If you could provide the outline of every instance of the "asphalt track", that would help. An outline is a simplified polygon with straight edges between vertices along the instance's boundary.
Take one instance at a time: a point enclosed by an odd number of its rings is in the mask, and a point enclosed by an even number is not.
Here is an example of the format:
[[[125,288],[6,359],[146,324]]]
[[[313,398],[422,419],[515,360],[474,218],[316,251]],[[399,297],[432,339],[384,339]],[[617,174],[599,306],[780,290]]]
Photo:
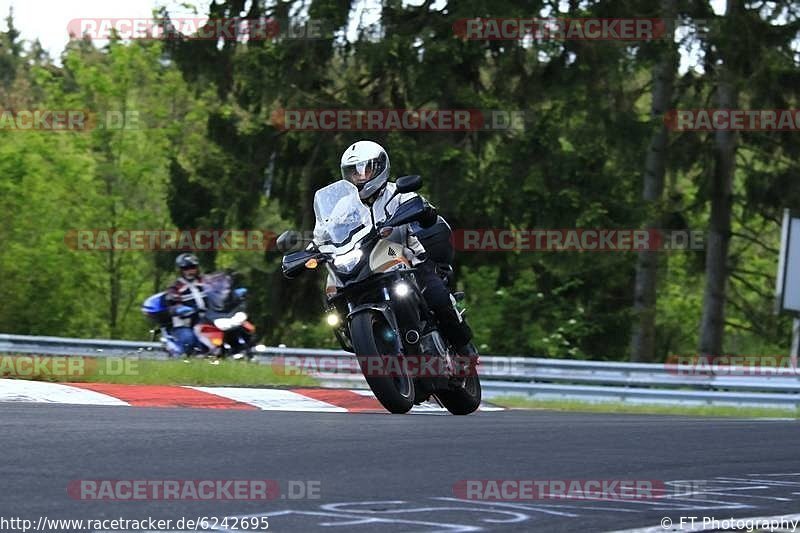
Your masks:
[[[663,517],[712,516],[719,518],[775,515],[800,511],[800,427],[797,422],[564,413],[540,411],[483,412],[466,418],[433,414],[407,415],[144,408],[58,405],[0,404],[1,493],[0,517],[98,519],[151,517],[176,520],[182,517],[269,515],[269,531],[605,531],[658,525]],[[82,479],[259,479],[319,481],[320,499],[247,501],[79,501],[67,495],[69,481]],[[694,494],[643,501],[546,500],[518,502],[482,502],[455,498],[453,485],[467,479],[663,480],[669,488],[674,480],[702,480]]]

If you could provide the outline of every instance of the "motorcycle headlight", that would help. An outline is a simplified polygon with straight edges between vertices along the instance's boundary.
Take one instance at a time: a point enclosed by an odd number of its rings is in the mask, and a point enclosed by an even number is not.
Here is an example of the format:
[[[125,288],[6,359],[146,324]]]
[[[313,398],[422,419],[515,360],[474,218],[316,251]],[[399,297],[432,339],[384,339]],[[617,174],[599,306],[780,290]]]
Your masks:
[[[359,263],[363,256],[363,251],[359,249],[355,249],[351,251],[335,257],[333,262],[336,269],[346,272],[352,271]]]
[[[394,287],[394,292],[397,296],[402,298],[407,296],[411,290],[409,285],[405,282],[401,282],[396,283]]]
[[[329,326],[334,327],[338,326],[340,322],[340,318],[338,314],[334,312],[331,312],[326,315],[326,321]]]

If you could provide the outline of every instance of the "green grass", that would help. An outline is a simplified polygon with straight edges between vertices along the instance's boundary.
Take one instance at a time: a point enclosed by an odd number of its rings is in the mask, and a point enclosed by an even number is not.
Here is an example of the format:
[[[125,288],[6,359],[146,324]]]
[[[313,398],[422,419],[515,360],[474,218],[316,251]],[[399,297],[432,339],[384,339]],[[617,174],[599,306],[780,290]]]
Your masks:
[[[600,402],[594,403],[577,401],[557,400],[539,400],[518,396],[493,397],[490,402],[497,405],[510,408],[554,410],[563,411],[610,413],[648,414],[669,415],[749,418],[770,418],[774,417],[789,418],[800,418],[800,412],[796,409],[765,408],[749,407],[707,406],[653,405],[639,405],[614,402]]]
[[[98,358],[64,357],[46,358],[58,361],[55,366],[48,362],[36,371],[28,371],[28,367],[14,366],[7,357],[1,357],[0,362],[0,377],[57,382],[93,382],[127,384],[228,386],[317,386],[317,381],[306,375],[284,375],[277,373],[268,365],[229,360],[221,360],[218,365],[213,365],[206,359],[193,359],[188,362],[181,360],[159,360],[131,358]]]

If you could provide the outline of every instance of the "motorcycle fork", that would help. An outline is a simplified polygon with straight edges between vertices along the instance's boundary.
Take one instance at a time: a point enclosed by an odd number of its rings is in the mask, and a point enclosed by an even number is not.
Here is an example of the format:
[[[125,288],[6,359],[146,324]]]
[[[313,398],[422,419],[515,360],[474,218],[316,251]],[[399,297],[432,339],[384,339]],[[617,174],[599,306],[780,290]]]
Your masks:
[[[401,329],[400,334],[407,354],[413,354],[418,355],[420,352],[420,341],[427,327],[427,323],[423,318],[425,315],[425,302],[421,293],[416,290],[403,298],[397,298],[391,304],[397,318],[398,325]],[[407,338],[414,329],[416,332],[416,340],[413,342],[408,342],[412,339]]]

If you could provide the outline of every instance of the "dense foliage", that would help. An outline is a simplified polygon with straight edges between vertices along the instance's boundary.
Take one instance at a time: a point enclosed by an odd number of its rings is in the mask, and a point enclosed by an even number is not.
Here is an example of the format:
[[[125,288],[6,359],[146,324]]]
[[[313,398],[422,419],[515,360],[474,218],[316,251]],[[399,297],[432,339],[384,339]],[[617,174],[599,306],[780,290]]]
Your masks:
[[[654,104],[654,95],[666,87],[667,109],[714,107],[722,81],[735,91],[739,107],[753,109],[799,108],[798,6],[790,2],[730,2],[725,15],[715,15],[706,2],[460,0],[446,3],[384,1],[379,22],[345,38],[343,31],[316,39],[281,38],[253,41],[157,40],[115,41],[98,47],[88,40],[72,41],[56,63],[35,43],[22,43],[10,17],[0,39],[0,108],[87,109],[101,117],[114,113],[136,117],[135,124],[80,132],[0,131],[0,332],[95,337],[144,338],[149,325],[137,310],[141,301],[173,277],[171,252],[77,251],[67,245],[69,230],[93,228],[260,228],[276,232],[313,226],[313,191],[337,178],[340,152],[352,141],[369,137],[388,147],[394,175],[420,173],[427,180],[423,191],[456,228],[656,228],[707,230],[720,183],[720,152],[713,132],[664,132],[664,111]],[[649,312],[655,347],[633,357],[649,361],[698,350],[708,263],[720,260],[701,251],[661,252],[651,259],[656,299],[634,309],[635,281],[643,266],[636,253],[521,252],[503,253],[462,252],[457,258],[458,283],[467,293],[468,314],[482,352],[599,359],[629,359],[635,324]],[[772,313],[781,210],[800,206],[797,168],[800,132],[742,132],[736,136],[730,202],[730,244],[723,256],[724,346],[725,353],[784,353],[789,348],[789,321]],[[321,279],[282,280],[278,252],[226,251],[200,255],[205,269],[234,268],[251,289],[250,309],[266,343],[333,347],[335,339],[321,321]],[[426,108],[524,111],[524,129],[463,132],[337,132],[283,131],[273,119],[276,109],[417,109]],[[526,17],[567,7],[566,17],[668,17],[682,21],[674,38],[650,42],[465,40],[453,34],[456,20],[480,16]],[[230,0],[211,4],[211,17],[308,17],[336,30],[354,25],[356,1],[322,0],[279,2]],[[662,175],[653,194],[643,196],[648,152],[663,133]],[[692,68],[679,68],[677,57],[691,48],[697,59]]]

